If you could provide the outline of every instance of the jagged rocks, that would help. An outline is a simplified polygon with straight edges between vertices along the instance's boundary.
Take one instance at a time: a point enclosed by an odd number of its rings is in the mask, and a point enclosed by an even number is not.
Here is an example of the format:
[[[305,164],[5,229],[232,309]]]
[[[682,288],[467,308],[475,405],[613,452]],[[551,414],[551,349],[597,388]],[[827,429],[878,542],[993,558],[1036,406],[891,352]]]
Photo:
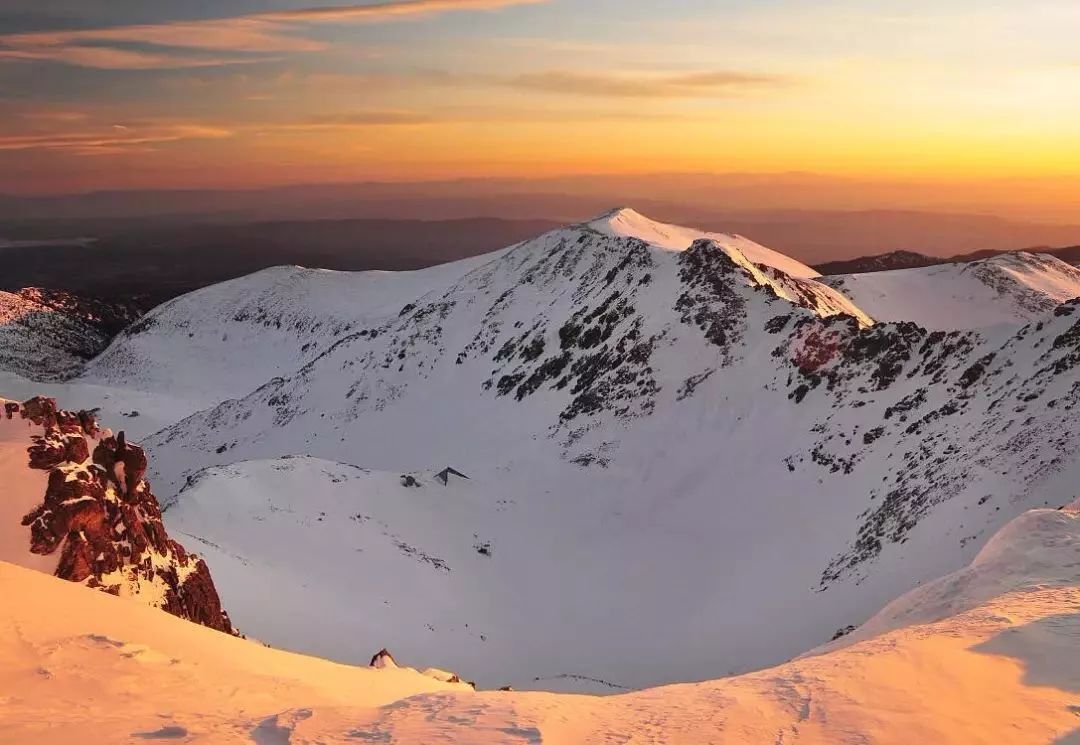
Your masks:
[[[469,477],[457,470],[451,467],[448,467],[437,473],[435,477],[443,486],[447,486],[449,484],[451,477],[454,477],[468,480]]]
[[[399,667],[391,653],[385,648],[375,654],[371,659],[369,667],[379,669],[393,669]]]
[[[48,472],[47,489],[40,504],[23,517],[22,524],[28,528],[30,553],[44,556],[58,554],[55,576],[117,595],[140,597],[172,614],[227,633],[234,633],[230,620],[224,611],[206,564],[167,536],[159,506],[144,477],[148,463],[142,448],[127,442],[122,432],[115,437],[99,428],[92,413],[59,411],[53,398],[36,397],[22,404],[5,401],[4,412],[11,419],[15,414],[41,427],[41,434],[33,434],[27,451],[29,468]]]
[[[441,682],[451,684],[464,684],[476,689],[476,684],[470,681],[464,681],[458,674],[436,668],[428,668],[420,671],[420,674]],[[390,669],[398,669],[400,666],[390,652],[384,648],[372,656],[369,667],[375,669],[383,670]]]

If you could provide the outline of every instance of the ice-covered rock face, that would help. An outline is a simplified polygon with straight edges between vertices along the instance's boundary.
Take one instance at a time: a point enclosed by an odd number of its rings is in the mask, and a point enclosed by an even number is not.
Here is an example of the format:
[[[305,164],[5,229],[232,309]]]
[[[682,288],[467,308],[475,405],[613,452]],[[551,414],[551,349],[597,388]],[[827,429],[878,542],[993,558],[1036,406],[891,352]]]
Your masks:
[[[157,501],[144,478],[148,462],[142,448],[126,442],[122,431],[117,437],[100,430],[92,413],[59,411],[53,399],[38,397],[22,403],[4,401],[3,414],[8,427],[22,419],[33,425],[28,436],[28,469],[47,472],[46,488],[38,504],[21,519],[30,555],[55,558],[55,576],[120,596],[131,596],[183,618],[229,633],[233,632],[205,563],[167,536]],[[5,557],[15,555],[14,547],[5,547]],[[17,474],[3,474],[10,482],[17,479]],[[18,443],[4,442],[5,447],[18,447]]]

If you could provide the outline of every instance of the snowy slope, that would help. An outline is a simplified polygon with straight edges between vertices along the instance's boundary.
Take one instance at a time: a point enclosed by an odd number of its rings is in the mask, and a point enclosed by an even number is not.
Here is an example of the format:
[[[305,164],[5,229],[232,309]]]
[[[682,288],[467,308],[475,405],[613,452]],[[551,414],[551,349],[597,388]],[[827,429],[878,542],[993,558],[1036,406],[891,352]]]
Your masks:
[[[13,373],[0,371],[0,395],[10,399],[22,401],[38,395],[54,398],[75,410],[94,410],[101,420],[126,431],[132,439],[139,440],[200,410],[203,406],[199,397],[178,396],[165,392],[140,391],[120,385],[111,386],[80,382],[76,380],[44,382],[29,379]]]
[[[463,684],[447,684],[409,669],[374,670],[347,666],[275,650],[189,623],[152,609],[0,562],[0,593],[5,598],[32,598],[32,602],[4,602],[0,611],[0,723],[0,740],[8,745],[82,742],[90,745],[151,740],[226,743],[287,743],[290,725],[313,715],[346,710],[357,716],[369,715],[380,707],[416,694],[468,690]]]
[[[88,365],[76,383],[163,393],[198,403],[198,408],[245,393],[274,376],[291,372],[325,352],[334,342],[362,328],[396,316],[407,303],[431,293],[438,293],[479,261],[471,259],[413,272],[342,272],[293,266],[273,268],[205,288],[164,303],[124,331],[105,352]]]
[[[1080,615],[1080,516],[1075,512],[1037,510],[1002,532],[971,567],[902,598],[878,617],[888,619],[889,629],[877,636],[855,633],[815,655],[750,675],[603,698],[549,694],[476,693],[401,669],[356,669],[280,652],[211,632],[152,611],[0,563],[0,591],[6,596],[35,597],[36,603],[0,605],[0,623],[12,632],[0,636],[0,740],[12,743],[106,743],[148,739],[220,742],[456,742],[512,744],[646,741],[652,743],[748,742],[905,744],[910,742],[1031,744],[1073,742],[1080,734],[1075,693],[1080,687]]]
[[[667,250],[683,251],[698,240],[709,240],[738,251],[754,264],[763,265],[780,270],[796,279],[813,279],[821,276],[816,270],[789,257],[738,235],[712,233],[654,221],[629,208],[618,208],[585,224],[602,234],[622,238],[632,238],[643,241],[651,246]]]
[[[383,594],[379,617],[400,631],[399,651],[456,670],[479,658],[481,683],[560,688],[563,675],[584,676],[631,688],[760,668],[817,646],[915,585],[964,565],[998,527],[1027,508],[1071,500],[1079,472],[1075,381],[1080,358],[1080,305],[1066,305],[1035,323],[974,332],[930,333],[911,324],[878,324],[822,284],[752,262],[737,246],[704,239],[679,252],[657,244],[662,227],[639,228],[647,239],[611,235],[635,217],[616,212],[597,222],[556,231],[461,268],[466,272],[369,326],[355,328],[305,365],[150,437],[157,487],[171,503],[166,522],[216,545],[231,589],[274,573],[298,578],[306,606],[340,617],[361,617],[369,590]],[[300,649],[365,648],[382,642],[327,625],[313,635],[283,616],[292,596],[251,597],[233,589],[253,632]],[[470,477],[448,500],[395,486],[401,475],[439,471],[449,465]],[[309,455],[330,463],[300,477],[243,461],[273,461],[287,455]],[[360,547],[395,569],[380,578],[341,576],[362,562]],[[254,504],[231,505],[247,478],[260,484]],[[209,467],[232,465],[241,476],[227,480]],[[378,520],[357,528],[349,515],[370,515]],[[319,470],[347,473],[343,488]],[[348,475],[352,466],[373,470],[372,476]],[[490,541],[492,557],[476,550]]]
[[[818,653],[838,649],[906,627],[935,623],[976,610],[1003,596],[1037,588],[1066,601],[1075,595],[1080,578],[1080,499],[1057,510],[1032,510],[1017,517],[991,538],[972,563],[960,571],[928,583],[893,601],[866,623],[842,639],[825,646]],[[1036,609],[1028,608],[1024,611],[1029,614]]]
[[[912,321],[930,329],[941,330],[988,327],[1000,323],[1022,323],[1037,319],[1050,312],[1059,304],[1080,296],[1080,270],[1050,255],[1018,252],[1005,254],[981,261],[857,274],[835,275],[822,280],[841,292],[879,321]]]
[[[100,353],[109,342],[109,335],[102,326],[100,314],[116,312],[100,304],[87,303],[65,293],[28,288],[15,293],[0,291],[0,370],[38,379],[63,379],[75,374],[83,363]]]

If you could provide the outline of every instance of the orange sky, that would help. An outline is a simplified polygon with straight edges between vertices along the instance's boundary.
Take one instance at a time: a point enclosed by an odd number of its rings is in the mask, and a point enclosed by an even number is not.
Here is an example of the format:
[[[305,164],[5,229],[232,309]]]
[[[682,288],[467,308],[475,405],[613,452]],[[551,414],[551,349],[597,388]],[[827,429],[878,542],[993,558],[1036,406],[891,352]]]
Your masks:
[[[49,18],[34,17],[30,0],[11,0],[0,13],[0,190],[28,193],[122,187],[253,186],[292,182],[420,179],[496,175],[531,176],[578,173],[809,171],[874,179],[987,180],[1021,177],[1052,179],[1080,174],[1080,54],[1074,52],[1080,5],[1070,0],[911,2],[692,0],[676,4],[634,0],[396,0],[311,8],[295,0],[226,0],[202,17],[177,0],[140,8],[126,2],[60,0]]]

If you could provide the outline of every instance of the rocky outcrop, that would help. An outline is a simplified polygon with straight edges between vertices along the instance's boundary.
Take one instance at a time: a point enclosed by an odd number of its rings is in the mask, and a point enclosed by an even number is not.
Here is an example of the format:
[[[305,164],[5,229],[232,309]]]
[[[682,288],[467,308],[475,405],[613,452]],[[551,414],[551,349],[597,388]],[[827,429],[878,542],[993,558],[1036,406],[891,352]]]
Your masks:
[[[375,654],[370,661],[369,667],[377,669],[390,669],[397,668],[398,666],[393,656],[388,650],[384,648]]]
[[[159,504],[144,477],[148,462],[143,449],[126,441],[123,432],[115,436],[99,428],[92,413],[59,411],[54,399],[37,397],[23,403],[4,402],[4,417],[26,419],[41,427],[41,434],[33,434],[28,451],[28,467],[50,473],[42,502],[21,520],[28,529],[31,553],[42,555],[59,555],[55,576],[117,595],[137,597],[172,614],[227,633],[235,633],[221,603],[206,563],[169,537],[163,524]]]
[[[456,673],[435,668],[428,668],[420,671],[420,674],[444,683],[453,684],[464,684],[476,689],[476,684],[471,681],[465,681]],[[384,648],[372,656],[369,667],[375,669],[399,669],[399,665],[389,650]]]

